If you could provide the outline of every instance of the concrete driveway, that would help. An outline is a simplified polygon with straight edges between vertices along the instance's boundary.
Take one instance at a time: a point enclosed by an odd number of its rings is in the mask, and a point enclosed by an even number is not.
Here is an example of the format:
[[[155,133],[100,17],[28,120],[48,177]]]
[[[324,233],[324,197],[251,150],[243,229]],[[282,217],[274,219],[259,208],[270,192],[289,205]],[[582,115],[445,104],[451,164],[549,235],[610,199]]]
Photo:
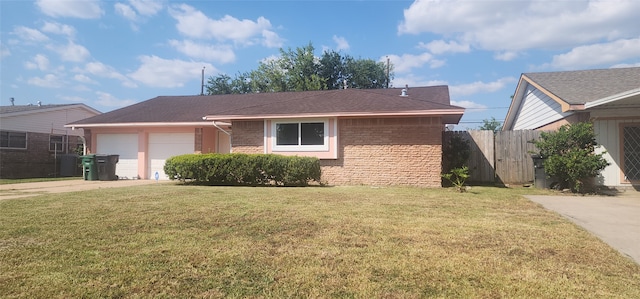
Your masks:
[[[13,184],[8,184],[0,185],[0,200],[18,198],[28,197],[50,193],[58,193],[91,190],[105,188],[114,188],[150,184],[154,184],[157,182],[153,180],[129,180],[107,181],[85,181],[81,179],[75,180],[68,180],[40,182]],[[161,183],[170,181],[160,181]]]
[[[544,196],[530,195],[526,197],[534,202],[541,204],[544,208],[557,212],[593,234],[623,254],[633,259],[636,263],[640,264],[640,193],[635,192],[635,194],[622,196],[597,197],[587,196]]]

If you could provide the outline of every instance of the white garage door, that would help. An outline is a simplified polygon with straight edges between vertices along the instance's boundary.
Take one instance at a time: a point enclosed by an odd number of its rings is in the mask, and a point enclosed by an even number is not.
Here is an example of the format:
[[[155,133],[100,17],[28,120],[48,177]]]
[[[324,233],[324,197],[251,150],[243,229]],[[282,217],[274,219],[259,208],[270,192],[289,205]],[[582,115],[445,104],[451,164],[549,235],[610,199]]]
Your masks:
[[[195,137],[194,133],[153,133],[149,135],[149,167],[148,172],[151,179],[155,179],[155,173],[158,172],[160,180],[167,180],[169,179],[164,172],[164,165],[167,158],[178,155],[194,153],[194,147]]]
[[[107,155],[115,154],[119,155],[119,160],[116,166],[116,175],[122,179],[131,179],[138,176],[138,134],[97,134],[97,154],[109,154]]]

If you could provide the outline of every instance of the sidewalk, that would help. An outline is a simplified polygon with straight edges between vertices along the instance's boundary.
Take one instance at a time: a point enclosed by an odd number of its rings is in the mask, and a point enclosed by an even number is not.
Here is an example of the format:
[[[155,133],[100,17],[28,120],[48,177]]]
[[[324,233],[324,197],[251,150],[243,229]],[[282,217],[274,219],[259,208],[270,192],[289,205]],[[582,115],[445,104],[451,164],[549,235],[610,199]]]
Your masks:
[[[76,180],[69,180],[27,183],[13,184],[8,184],[0,185],[0,200],[9,199],[28,197],[50,193],[59,193],[81,191],[105,188],[115,188],[133,186],[152,184],[156,184],[156,180],[129,180],[107,181],[87,181],[80,179]],[[161,181],[158,183],[166,183],[171,181]]]

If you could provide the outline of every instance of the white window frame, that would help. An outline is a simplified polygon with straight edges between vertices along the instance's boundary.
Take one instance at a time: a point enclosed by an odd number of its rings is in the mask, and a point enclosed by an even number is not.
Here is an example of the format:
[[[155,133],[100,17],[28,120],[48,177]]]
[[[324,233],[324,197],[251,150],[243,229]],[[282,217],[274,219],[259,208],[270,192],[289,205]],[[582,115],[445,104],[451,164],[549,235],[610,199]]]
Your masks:
[[[314,152],[329,151],[329,119],[280,119],[271,121],[271,136],[272,144],[271,148],[273,152]],[[301,123],[324,123],[324,132],[323,145],[301,145]],[[277,145],[277,124],[298,124],[298,145]]]

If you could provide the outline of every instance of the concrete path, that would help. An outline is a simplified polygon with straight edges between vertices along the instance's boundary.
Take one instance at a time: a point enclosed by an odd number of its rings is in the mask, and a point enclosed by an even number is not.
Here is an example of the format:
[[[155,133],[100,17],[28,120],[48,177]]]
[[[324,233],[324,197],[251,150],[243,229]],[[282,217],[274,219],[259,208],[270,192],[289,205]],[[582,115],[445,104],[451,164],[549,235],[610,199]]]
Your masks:
[[[593,234],[640,265],[640,192],[638,194],[613,197],[571,196],[540,196],[530,195],[525,197],[541,205],[547,209],[557,212]]]
[[[141,185],[157,183],[155,180],[129,180],[107,181],[85,181],[81,179],[76,180],[69,180],[27,183],[13,184],[8,184],[0,185],[0,200],[27,197],[29,197],[49,193],[58,193],[80,191],[91,190],[105,188],[114,188]],[[161,183],[170,181],[160,181]]]

